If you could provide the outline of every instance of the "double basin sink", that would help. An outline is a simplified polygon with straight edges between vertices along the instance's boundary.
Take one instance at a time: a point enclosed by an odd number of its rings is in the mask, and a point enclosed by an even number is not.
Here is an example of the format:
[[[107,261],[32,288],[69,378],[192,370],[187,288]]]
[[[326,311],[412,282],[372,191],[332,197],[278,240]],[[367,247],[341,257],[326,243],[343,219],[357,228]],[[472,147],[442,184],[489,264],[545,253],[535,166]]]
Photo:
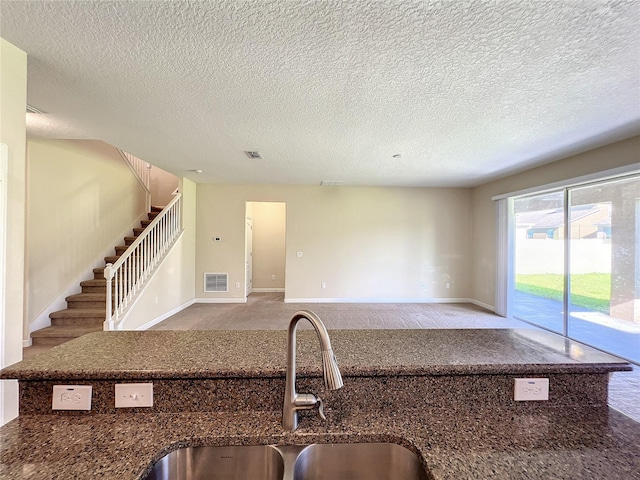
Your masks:
[[[157,462],[145,480],[349,480],[429,480],[418,456],[409,450],[399,445],[391,443],[345,443],[343,444],[322,444],[282,446],[269,445],[259,446],[189,447],[171,452]]]

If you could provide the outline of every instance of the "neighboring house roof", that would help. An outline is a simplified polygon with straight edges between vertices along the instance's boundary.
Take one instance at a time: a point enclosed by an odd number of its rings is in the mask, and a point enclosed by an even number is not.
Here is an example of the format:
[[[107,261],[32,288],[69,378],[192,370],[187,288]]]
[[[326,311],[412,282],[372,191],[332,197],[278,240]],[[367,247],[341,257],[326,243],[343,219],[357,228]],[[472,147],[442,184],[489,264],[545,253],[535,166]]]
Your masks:
[[[538,228],[551,227],[556,228],[562,225],[564,217],[563,209],[559,208],[560,209],[538,210],[539,211],[524,212],[516,214],[516,224],[528,228]]]
[[[562,208],[542,210],[527,212],[516,213],[516,224],[522,227],[533,228],[559,228],[563,226],[564,222],[564,212]],[[592,204],[590,205],[581,205],[572,207],[570,211],[570,222],[573,223],[600,211],[601,206]]]

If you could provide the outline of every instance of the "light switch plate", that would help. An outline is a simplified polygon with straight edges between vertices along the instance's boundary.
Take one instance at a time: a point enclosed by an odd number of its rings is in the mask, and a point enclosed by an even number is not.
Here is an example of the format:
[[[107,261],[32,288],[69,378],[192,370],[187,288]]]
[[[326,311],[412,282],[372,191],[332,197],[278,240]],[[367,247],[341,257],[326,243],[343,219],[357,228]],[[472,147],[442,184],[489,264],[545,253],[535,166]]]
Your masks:
[[[549,399],[549,378],[515,378],[514,397],[514,401],[544,401]]]
[[[115,408],[121,408],[144,407],[153,407],[153,383],[127,383],[125,384],[115,384]]]
[[[52,404],[52,410],[91,410],[91,406],[92,386],[88,385],[53,385]]]

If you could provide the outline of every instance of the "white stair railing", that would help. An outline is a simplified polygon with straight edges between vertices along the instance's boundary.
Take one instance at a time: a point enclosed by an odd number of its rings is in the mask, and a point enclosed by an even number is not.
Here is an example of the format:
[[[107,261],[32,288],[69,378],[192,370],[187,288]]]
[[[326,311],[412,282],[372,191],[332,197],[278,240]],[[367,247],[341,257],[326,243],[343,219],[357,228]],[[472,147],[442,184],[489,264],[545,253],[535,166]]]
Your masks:
[[[104,276],[106,280],[106,317],[103,330],[117,330],[122,328],[123,316],[155,268],[182,232],[181,209],[182,197],[179,192],[172,200],[126,250],[115,263],[105,265]]]
[[[120,150],[121,153],[129,163],[143,185],[148,189],[150,188],[150,174],[151,164],[142,160],[139,158],[127,152]]]
[[[142,187],[146,190],[146,199],[147,209],[150,207],[151,201],[150,182],[152,165],[149,163],[127,152],[118,149],[118,150],[125,161],[137,178]]]

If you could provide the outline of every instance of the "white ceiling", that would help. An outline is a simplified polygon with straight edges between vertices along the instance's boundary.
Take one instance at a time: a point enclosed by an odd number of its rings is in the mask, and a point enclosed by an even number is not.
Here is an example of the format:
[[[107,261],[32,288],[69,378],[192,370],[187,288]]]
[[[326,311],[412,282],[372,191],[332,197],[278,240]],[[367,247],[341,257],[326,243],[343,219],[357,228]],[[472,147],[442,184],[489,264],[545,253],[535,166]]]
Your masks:
[[[640,133],[640,2],[632,0],[375,1],[371,0],[117,1],[0,1],[0,36],[28,53],[28,103],[48,114],[29,122],[29,134],[59,138],[91,138],[104,140],[166,170],[199,182],[235,183],[318,184],[322,181],[342,181],[346,185],[431,186],[473,186],[507,174]],[[243,150],[258,150],[264,159],[248,159]],[[201,175],[188,171],[202,168]]]

